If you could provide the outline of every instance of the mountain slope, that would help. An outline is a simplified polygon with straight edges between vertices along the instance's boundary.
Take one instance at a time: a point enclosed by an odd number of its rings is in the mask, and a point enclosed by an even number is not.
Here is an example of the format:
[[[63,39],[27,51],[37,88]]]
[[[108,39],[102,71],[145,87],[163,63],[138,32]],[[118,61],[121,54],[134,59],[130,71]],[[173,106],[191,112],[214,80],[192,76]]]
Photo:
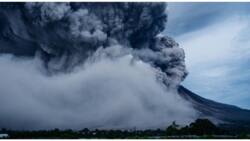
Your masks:
[[[195,94],[184,87],[182,86],[180,86],[178,90],[180,95],[185,99],[192,103],[193,107],[200,112],[200,117],[208,118],[216,122],[219,122],[220,124],[235,125],[240,126],[238,125],[243,125],[249,127],[250,127],[250,110],[242,109],[238,107],[231,105],[219,103],[208,99],[202,98],[202,97]]]

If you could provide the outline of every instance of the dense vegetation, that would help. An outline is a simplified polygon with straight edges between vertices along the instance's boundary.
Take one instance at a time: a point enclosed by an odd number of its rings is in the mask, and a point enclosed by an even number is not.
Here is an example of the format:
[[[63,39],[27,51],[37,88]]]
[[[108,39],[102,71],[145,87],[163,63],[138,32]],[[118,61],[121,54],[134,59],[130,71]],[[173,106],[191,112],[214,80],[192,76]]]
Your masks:
[[[100,130],[96,129],[94,130],[90,130],[86,128],[82,130],[77,131],[69,130],[61,130],[57,129],[51,130],[29,131],[16,131],[4,129],[1,129],[0,133],[8,134],[10,139],[68,139],[91,138],[107,138],[111,139],[118,138],[124,139],[125,138],[135,138],[133,139],[140,138],[250,138],[249,134],[250,130],[238,130],[235,133],[234,130],[230,130],[215,126],[214,124],[207,119],[198,119],[189,125],[184,127],[180,127],[179,125],[174,122],[168,127],[164,130],[160,129],[154,130],[135,130],[137,129],[129,130]]]

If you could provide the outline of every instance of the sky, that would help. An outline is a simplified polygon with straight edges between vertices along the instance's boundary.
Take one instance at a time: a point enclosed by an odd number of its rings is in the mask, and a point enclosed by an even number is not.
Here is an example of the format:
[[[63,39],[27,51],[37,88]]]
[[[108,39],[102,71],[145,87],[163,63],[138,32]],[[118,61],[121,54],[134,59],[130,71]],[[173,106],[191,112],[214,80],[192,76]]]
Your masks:
[[[168,21],[166,29],[164,32],[175,39],[185,51],[186,59],[186,63],[189,74],[182,84],[183,85],[198,95],[220,102],[236,105],[243,108],[250,109],[250,86],[249,88],[250,80],[250,30],[250,3],[168,3]]]

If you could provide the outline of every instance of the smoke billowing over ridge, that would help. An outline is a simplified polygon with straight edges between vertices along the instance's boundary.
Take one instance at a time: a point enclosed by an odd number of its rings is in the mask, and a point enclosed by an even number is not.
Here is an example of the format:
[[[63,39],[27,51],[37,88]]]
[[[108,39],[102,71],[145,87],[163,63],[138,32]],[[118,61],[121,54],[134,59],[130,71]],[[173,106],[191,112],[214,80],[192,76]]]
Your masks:
[[[0,27],[2,37],[0,41],[2,48],[0,52],[14,55],[0,55],[0,66],[4,68],[0,70],[1,79],[0,92],[2,97],[0,101],[1,112],[0,123],[1,127],[21,129],[64,128],[81,128],[85,127],[92,128],[157,128],[164,127],[174,121],[183,124],[190,122],[196,117],[196,113],[190,105],[177,95],[176,89],[187,74],[184,61],[184,52],[172,38],[160,35],[164,29],[167,17],[165,3],[30,3],[22,4],[1,4],[0,13],[4,16],[0,21],[4,21]]]

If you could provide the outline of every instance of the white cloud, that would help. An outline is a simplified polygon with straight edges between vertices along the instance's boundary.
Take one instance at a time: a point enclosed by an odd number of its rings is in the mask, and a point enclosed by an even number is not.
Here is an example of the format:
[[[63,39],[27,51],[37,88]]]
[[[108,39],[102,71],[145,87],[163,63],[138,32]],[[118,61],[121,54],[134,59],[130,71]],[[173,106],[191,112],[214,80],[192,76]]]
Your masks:
[[[249,98],[250,96],[246,91],[246,82],[242,84],[238,83],[241,81],[247,81],[249,77],[247,70],[249,69],[246,64],[249,57],[250,50],[249,41],[245,40],[244,41],[245,37],[249,37],[249,32],[247,33],[249,25],[249,21],[247,16],[233,16],[233,17],[222,20],[224,21],[217,22],[199,30],[182,35],[176,38],[177,40],[184,49],[186,54],[186,64],[189,72],[190,72],[184,83],[188,87],[193,90],[197,93],[201,95],[221,102],[225,102],[230,104],[234,104],[245,107],[250,106],[245,103],[240,102],[247,97]]]

